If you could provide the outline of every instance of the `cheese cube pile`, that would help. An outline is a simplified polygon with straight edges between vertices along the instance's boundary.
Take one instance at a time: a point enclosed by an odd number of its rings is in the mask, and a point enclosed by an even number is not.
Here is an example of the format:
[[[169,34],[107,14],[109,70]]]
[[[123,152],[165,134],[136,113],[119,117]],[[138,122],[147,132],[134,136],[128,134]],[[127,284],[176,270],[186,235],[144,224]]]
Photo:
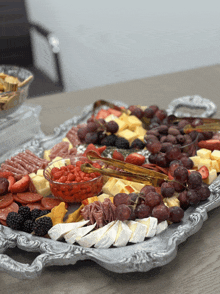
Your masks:
[[[114,196],[119,193],[125,193],[129,194],[135,192],[140,192],[140,191],[145,185],[140,183],[129,181],[121,179],[113,178],[115,177],[110,177],[103,187],[102,189],[104,193],[110,195],[110,196]]]
[[[142,141],[144,141],[144,135],[146,134],[146,130],[142,127],[142,123],[136,116],[123,113],[119,118],[114,116],[115,115],[110,115],[105,119],[107,123],[108,122],[112,120],[113,120],[118,124],[119,128],[117,133],[115,134],[119,137],[120,137],[124,138],[128,140],[130,144],[136,139],[138,138]]]
[[[197,155],[189,158],[193,161],[194,165],[194,167],[199,170],[201,167],[205,165],[209,170],[209,177],[205,180],[204,180],[207,184],[211,184],[217,177],[217,173],[220,172],[220,152],[219,150],[215,150],[213,151],[203,148],[198,150],[197,151]]]
[[[44,177],[43,173],[43,169],[39,169],[36,174],[34,173],[29,174],[29,176],[38,193],[45,197],[51,194],[50,188],[49,181],[47,181]]]

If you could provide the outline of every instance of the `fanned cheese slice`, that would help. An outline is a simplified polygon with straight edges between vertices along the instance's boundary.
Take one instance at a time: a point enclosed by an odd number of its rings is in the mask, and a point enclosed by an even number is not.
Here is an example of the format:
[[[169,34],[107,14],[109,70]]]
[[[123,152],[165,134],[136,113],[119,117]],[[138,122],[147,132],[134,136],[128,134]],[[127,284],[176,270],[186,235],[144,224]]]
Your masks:
[[[78,228],[83,226],[89,222],[89,220],[84,221],[69,223],[61,223],[57,224],[51,228],[48,232],[48,236],[49,235],[51,239],[56,240],[60,239],[61,238],[67,233],[72,230],[74,230]]]
[[[77,238],[76,241],[79,245],[80,245],[84,247],[90,247],[92,246],[99,241],[100,238],[114,225],[115,221],[112,221],[112,222],[108,224],[103,227],[96,230],[83,237],[78,240]]]
[[[117,234],[119,223],[119,221],[116,221],[114,225],[103,235],[95,245],[96,248],[109,248],[114,242]]]
[[[70,231],[66,234],[64,236],[65,241],[71,244],[73,244],[77,238],[77,240],[78,240],[87,234],[95,228],[96,224],[95,222],[93,225],[90,225],[85,227],[81,227],[77,229],[72,230]]]
[[[157,235],[161,233],[163,231],[168,227],[168,223],[166,220],[162,222],[157,225],[156,234]]]
[[[113,245],[117,247],[119,247],[126,246],[126,245],[128,242],[132,234],[132,232],[129,228],[124,222],[120,221],[119,220],[119,224],[117,233],[114,244]]]
[[[139,219],[134,220],[142,224],[147,226],[147,230],[145,238],[146,237],[153,237],[156,233],[157,226],[158,222],[158,219],[154,217],[147,217],[149,218]]]
[[[138,243],[144,241],[147,231],[147,226],[140,223],[141,222],[131,221],[127,221],[127,223],[126,223],[131,231],[132,231],[131,238],[130,236],[129,242],[136,243]]]

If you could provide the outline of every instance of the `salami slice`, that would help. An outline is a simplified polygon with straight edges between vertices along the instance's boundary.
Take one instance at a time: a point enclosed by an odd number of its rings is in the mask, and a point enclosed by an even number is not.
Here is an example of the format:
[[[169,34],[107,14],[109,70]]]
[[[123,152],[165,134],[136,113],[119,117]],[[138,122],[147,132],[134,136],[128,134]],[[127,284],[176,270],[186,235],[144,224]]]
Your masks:
[[[14,202],[13,201],[10,205],[4,208],[0,209],[0,219],[2,220],[6,220],[8,213],[13,212],[18,212],[19,207],[18,204],[17,204]]]
[[[4,208],[10,205],[13,201],[14,200],[12,194],[10,193],[7,194],[3,196],[0,196],[0,209],[3,208]]]
[[[30,210],[36,209],[45,210],[45,209],[41,204],[40,202],[37,202],[33,203],[29,203],[23,206],[27,206],[31,209]]]
[[[22,204],[26,204],[29,202],[25,201],[24,201],[19,198],[18,198],[17,194],[13,194],[13,198],[15,202]]]
[[[33,203],[41,200],[44,197],[41,194],[29,192],[26,192],[22,193],[17,193],[18,200],[19,199],[27,203]]]
[[[45,197],[47,198],[42,198],[41,201],[41,203],[44,208],[45,209],[50,210],[61,203],[62,201],[58,199],[51,198]]]
[[[0,220],[0,224],[5,225],[3,226],[7,226],[7,224],[5,220],[1,219]]]

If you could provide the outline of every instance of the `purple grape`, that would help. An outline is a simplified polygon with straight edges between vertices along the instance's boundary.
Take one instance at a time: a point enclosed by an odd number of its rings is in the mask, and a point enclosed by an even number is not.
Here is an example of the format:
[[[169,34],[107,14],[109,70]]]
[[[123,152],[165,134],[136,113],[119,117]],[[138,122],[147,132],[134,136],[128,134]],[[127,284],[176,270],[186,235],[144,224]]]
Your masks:
[[[161,186],[161,192],[162,196],[166,198],[168,197],[172,197],[175,191],[174,187],[173,182],[164,182]]]
[[[120,204],[120,205],[116,207],[115,212],[115,213],[116,220],[119,220],[123,221],[128,220],[131,215],[131,210],[128,206],[124,204]]]
[[[128,205],[129,203],[129,194],[123,193],[119,193],[115,195],[113,201],[113,202],[116,207],[122,204],[124,204]]]
[[[8,181],[6,178],[0,178],[0,195],[3,195],[8,193],[9,182]]]
[[[169,213],[169,208],[164,205],[165,204],[161,204],[159,205],[154,207],[152,211],[152,216],[158,219],[159,222],[169,219],[170,211]]]
[[[151,209],[148,205],[142,204],[141,204],[137,206],[135,210],[135,214],[137,218],[141,219],[149,217],[151,214]]]
[[[174,206],[169,208],[170,214],[169,220],[174,223],[177,223],[181,221],[184,216],[184,212],[183,209],[177,206]]]

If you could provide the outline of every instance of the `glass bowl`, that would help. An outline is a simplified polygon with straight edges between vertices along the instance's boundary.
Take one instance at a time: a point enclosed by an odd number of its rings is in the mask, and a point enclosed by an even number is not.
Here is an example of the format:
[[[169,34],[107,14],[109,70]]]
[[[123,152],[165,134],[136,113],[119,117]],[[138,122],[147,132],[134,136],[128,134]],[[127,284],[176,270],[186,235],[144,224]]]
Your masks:
[[[4,117],[12,113],[18,109],[25,101],[27,99],[30,85],[33,80],[33,77],[28,83],[21,87],[16,91],[6,92],[0,92],[0,117]],[[33,73],[28,70],[24,68],[12,65],[0,65],[0,73],[4,73],[10,76],[17,77],[21,83],[22,82],[32,76],[34,77]]]
[[[59,160],[51,162],[45,169],[43,174],[45,178],[49,181],[51,191],[54,197],[69,203],[78,203],[87,198],[98,195],[101,191],[103,184],[103,176],[101,175],[89,180],[81,182],[62,183],[54,180],[52,180],[52,176],[51,171],[54,165],[61,165],[66,166],[70,165],[69,159],[59,159]],[[88,162],[87,158],[80,156],[76,156],[73,160],[71,157],[71,165],[76,166],[77,161]]]

